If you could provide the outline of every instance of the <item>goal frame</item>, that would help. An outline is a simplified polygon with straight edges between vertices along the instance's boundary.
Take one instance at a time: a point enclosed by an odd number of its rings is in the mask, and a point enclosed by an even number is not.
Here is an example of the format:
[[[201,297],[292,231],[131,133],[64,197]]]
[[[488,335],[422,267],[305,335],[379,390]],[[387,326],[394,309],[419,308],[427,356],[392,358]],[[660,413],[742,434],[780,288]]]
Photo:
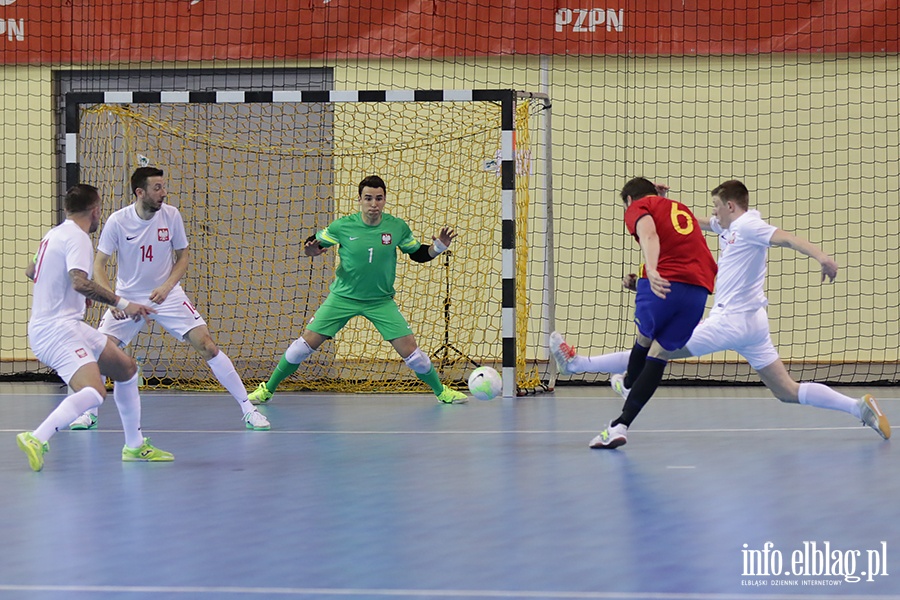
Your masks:
[[[542,100],[546,109],[550,108],[549,97],[545,94],[517,91],[509,89],[473,89],[467,90],[214,90],[178,91],[118,91],[70,92],[65,95],[65,135],[64,144],[66,189],[80,182],[80,109],[83,105],[106,104],[155,104],[178,103],[208,104],[241,103],[328,103],[351,102],[497,102],[501,107],[499,170],[501,189],[501,359],[504,398],[511,398],[523,392],[517,387],[516,292],[516,106],[518,99],[532,98]],[[549,318],[542,319],[541,336],[546,336],[553,321],[552,282],[553,272],[551,191],[547,185],[544,200],[548,236],[545,251],[545,264],[551,280],[548,302]],[[544,149],[547,168],[546,176],[549,181],[551,148],[548,116],[544,136]]]

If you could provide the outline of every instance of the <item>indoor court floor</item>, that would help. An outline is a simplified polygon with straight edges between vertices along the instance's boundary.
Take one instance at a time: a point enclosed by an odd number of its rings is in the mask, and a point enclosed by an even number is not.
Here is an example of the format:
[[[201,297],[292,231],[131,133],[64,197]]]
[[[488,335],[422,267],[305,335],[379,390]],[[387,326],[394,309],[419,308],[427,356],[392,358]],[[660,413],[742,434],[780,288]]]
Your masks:
[[[152,392],[143,394],[143,428],[154,444],[175,454],[175,463],[121,463],[123,436],[112,396],[102,408],[97,431],[62,431],[52,439],[43,472],[31,472],[14,434],[35,428],[63,396],[63,389],[49,384],[0,383],[0,477],[2,550],[0,554],[0,599],[329,598],[722,600],[730,598],[900,598],[900,452],[844,413],[778,403],[763,387],[662,387],[629,432],[628,445],[613,451],[590,450],[587,443],[622,406],[607,386],[565,387],[541,395],[446,406],[425,395],[279,393],[263,411],[273,423],[269,433],[244,430],[237,404],[227,394]],[[900,389],[873,388],[885,412],[900,431]],[[866,391],[855,387],[838,389],[855,397]]]

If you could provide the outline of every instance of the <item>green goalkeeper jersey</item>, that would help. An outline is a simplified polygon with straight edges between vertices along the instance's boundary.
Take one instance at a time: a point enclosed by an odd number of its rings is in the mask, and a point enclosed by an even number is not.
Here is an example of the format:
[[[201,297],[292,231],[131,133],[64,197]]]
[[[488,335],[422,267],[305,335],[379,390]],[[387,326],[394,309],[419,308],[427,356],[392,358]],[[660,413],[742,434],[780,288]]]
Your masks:
[[[316,238],[322,248],[338,245],[339,264],[336,270],[336,276],[329,289],[333,293],[343,298],[365,301],[393,298],[395,294],[394,284],[396,275],[397,249],[407,254],[414,252],[422,245],[415,238],[406,222],[402,219],[385,213],[377,226],[370,226],[363,222],[360,212],[336,220],[323,230],[316,233]]]

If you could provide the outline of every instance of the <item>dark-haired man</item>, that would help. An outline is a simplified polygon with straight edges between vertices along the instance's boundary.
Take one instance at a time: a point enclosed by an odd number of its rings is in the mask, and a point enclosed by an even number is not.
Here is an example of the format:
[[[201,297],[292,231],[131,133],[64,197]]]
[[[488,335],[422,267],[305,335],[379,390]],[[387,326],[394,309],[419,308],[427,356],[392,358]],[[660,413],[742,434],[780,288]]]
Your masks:
[[[127,300],[92,280],[93,248],[89,235],[99,228],[102,203],[97,188],[79,183],[67,191],[64,204],[67,219],[43,236],[36,255],[26,268],[26,276],[34,282],[32,312],[28,327],[29,342],[35,355],[40,361],[54,369],[72,391],[33,432],[24,432],[17,435],[17,445],[26,455],[33,471],[40,471],[44,464],[44,455],[49,449],[48,440],[84,411],[100,405],[107,396],[103,374],[118,382],[137,381],[137,367],[135,361],[104,336],[84,322],[86,301],[97,301],[116,307],[122,319],[141,320],[154,312],[152,308]],[[126,442],[122,452],[122,461],[172,461],[172,454],[153,447],[140,431],[140,396],[136,393],[116,400],[122,419]]]
[[[188,240],[181,215],[177,208],[166,202],[167,191],[164,173],[160,168],[146,166],[135,169],[130,180],[135,202],[110,215],[100,235],[94,268],[97,281],[110,288],[106,268],[111,255],[117,255],[116,293],[140,299],[154,306],[156,310],[152,318],[177,339],[189,342],[206,362],[219,383],[232,395],[242,411],[242,419],[247,429],[255,430],[270,430],[269,420],[248,401],[246,389],[230,358],[214,343],[207,325],[179,284],[189,266]],[[106,311],[98,329],[121,347],[127,346],[142,329],[145,322],[125,321],[115,308]],[[96,410],[86,412],[72,423],[72,429],[90,429],[96,426],[97,419]],[[114,395],[121,393],[120,384],[115,384]]]
[[[683,347],[702,317],[708,295],[712,293],[717,269],[696,217],[684,204],[665,197],[665,189],[644,178],[631,179],[619,194],[625,206],[625,224],[640,245],[644,261],[641,276],[638,280],[634,319],[638,330],[635,343],[628,358],[628,372],[635,375],[630,393],[626,399],[621,414],[590,442],[590,448],[615,449],[627,442],[627,430],[659,385],[671,353]],[[551,335],[551,350],[555,358],[560,352],[559,335]],[[567,361],[557,359],[564,366]]]
[[[444,226],[429,246],[418,242],[404,220],[384,212],[386,200],[386,185],[381,177],[372,175],[363,179],[358,186],[358,212],[338,219],[305,241],[304,253],[314,258],[337,244],[340,260],[329,295],[313,316],[302,335],[289,346],[267,382],[263,382],[249,395],[253,403],[268,403],[280,383],[294,372],[326,340],[332,338],[355,316],[362,316],[373,324],[385,340],[389,342],[417,376],[430,387],[439,401],[446,404],[463,403],[467,401],[465,394],[443,385],[428,356],[418,346],[414,335],[394,300],[394,284],[399,250],[417,262],[429,262],[446,250],[456,236],[452,228]]]
[[[704,355],[723,350],[733,350],[742,355],[773,394],[782,402],[796,403],[846,412],[874,430],[884,439],[889,439],[891,434],[890,424],[874,397],[867,393],[857,400],[841,394],[825,385],[814,382],[799,383],[790,376],[771,340],[766,309],[768,303],[764,290],[768,247],[790,248],[814,259],[821,265],[822,280],[834,281],[839,267],[831,257],[811,242],[765,222],[757,210],[750,209],[748,188],[739,180],[729,180],[712,189],[713,211],[711,218],[699,218],[702,229],[718,234],[720,241],[717,286],[713,307],[708,317],[697,326],[683,348],[668,354],[669,360]],[[614,355],[605,355],[585,360],[557,334],[551,342],[551,350],[561,370],[566,373],[589,372],[591,364],[615,365]],[[630,397],[629,387],[633,372],[611,376],[611,385],[622,397]],[[623,284],[634,290],[632,275]]]

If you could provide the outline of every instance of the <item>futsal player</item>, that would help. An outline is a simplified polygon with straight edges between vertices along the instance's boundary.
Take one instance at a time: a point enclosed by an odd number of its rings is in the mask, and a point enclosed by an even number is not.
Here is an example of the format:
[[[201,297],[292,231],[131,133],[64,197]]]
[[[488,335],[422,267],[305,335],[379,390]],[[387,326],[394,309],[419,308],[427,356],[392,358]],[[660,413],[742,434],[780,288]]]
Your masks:
[[[42,239],[37,253],[26,269],[26,274],[34,283],[32,312],[28,327],[29,341],[35,356],[46,365],[54,369],[72,391],[33,432],[24,432],[17,435],[17,445],[26,455],[33,471],[42,470],[49,439],[82,412],[100,405],[106,397],[105,381],[101,373],[117,382],[134,382],[133,393],[115,396],[125,434],[125,445],[122,451],[122,461],[173,461],[173,455],[151,445],[149,439],[142,436],[140,426],[140,400],[136,384],[138,375],[135,361],[104,336],[83,321],[87,300],[102,302],[116,307],[123,319],[140,320],[153,313],[153,309],[138,303],[129,301],[91,280],[93,264],[93,247],[89,235],[99,228],[102,202],[96,187],[80,183],[68,190],[64,202],[66,220],[48,232]]]
[[[846,412],[874,430],[884,439],[890,439],[890,424],[873,396],[868,393],[857,399],[846,396],[822,384],[813,382],[798,383],[789,374],[771,340],[766,309],[768,303],[764,290],[768,247],[787,247],[816,260],[821,265],[822,281],[835,279],[839,267],[831,257],[811,242],[765,222],[758,211],[749,209],[749,191],[741,181],[729,180],[712,190],[713,209],[711,218],[699,218],[701,228],[718,234],[720,243],[717,288],[712,309],[708,317],[697,326],[684,347],[668,354],[668,360],[704,355],[723,350],[734,350],[743,356],[776,398],[787,403],[796,403]],[[621,352],[587,358],[578,356],[573,348],[554,332],[551,336],[550,349],[562,373],[597,372],[612,372],[611,385],[622,397],[630,397],[634,389],[629,390],[641,368],[641,364],[629,365],[624,376],[616,366],[622,362]],[[625,280],[625,286],[633,289],[633,276]]]
[[[394,300],[394,284],[399,251],[420,263],[431,261],[446,250],[456,236],[452,228],[444,227],[429,246],[417,242],[406,221],[384,212],[386,201],[386,184],[380,176],[368,176],[360,182],[358,188],[358,212],[338,219],[306,240],[304,251],[308,257],[318,256],[333,246],[338,246],[340,261],[329,295],[310,320],[303,334],[289,346],[267,382],[263,382],[249,395],[252,403],[264,403],[269,401],[280,383],[296,371],[299,365],[328,339],[334,337],[354,316],[362,316],[373,324],[385,340],[389,342],[419,379],[430,387],[440,402],[447,404],[467,402],[467,395],[443,385],[428,356],[418,346],[414,335]]]
[[[189,248],[183,220],[178,209],[166,202],[167,192],[164,171],[154,167],[139,167],[131,175],[131,186],[135,199],[133,203],[113,213],[108,219],[101,233],[94,265],[96,281],[110,288],[106,267],[111,256],[117,254],[117,269],[116,292],[146,302],[156,308],[152,318],[177,339],[188,341],[207,363],[219,383],[234,397],[242,411],[245,427],[254,430],[269,430],[270,422],[249,402],[245,387],[228,356],[217,347],[204,320],[179,285],[189,266]],[[101,319],[99,330],[121,347],[126,347],[143,328],[144,321],[122,320],[120,311],[115,307],[108,310]],[[96,410],[84,413],[71,424],[72,429],[87,429],[96,427]],[[120,392],[120,383],[114,385],[114,396]]]
[[[627,443],[627,430],[659,385],[666,367],[669,353],[683,346],[702,317],[708,295],[712,293],[717,269],[696,217],[684,204],[664,197],[664,191],[649,180],[640,177],[631,180],[623,187],[620,196],[625,206],[625,225],[639,243],[644,261],[641,277],[638,281],[635,310],[636,340],[628,359],[628,370],[637,374],[631,392],[625,401],[621,414],[607,425],[590,443],[591,448],[614,449]]]

